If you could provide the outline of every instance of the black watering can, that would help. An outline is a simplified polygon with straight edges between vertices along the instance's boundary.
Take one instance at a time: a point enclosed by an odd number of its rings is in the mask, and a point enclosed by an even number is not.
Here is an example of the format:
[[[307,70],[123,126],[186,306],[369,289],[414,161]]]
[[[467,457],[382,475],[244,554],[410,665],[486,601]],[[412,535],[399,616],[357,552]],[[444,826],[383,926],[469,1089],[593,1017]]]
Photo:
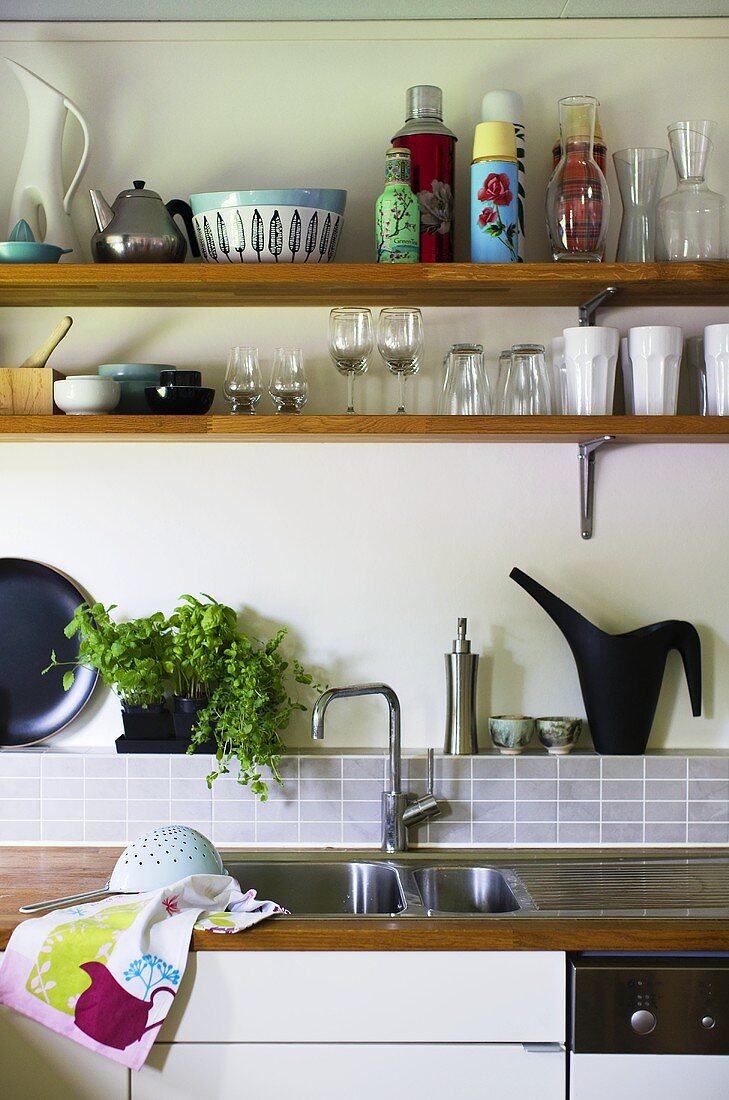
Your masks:
[[[564,634],[575,659],[588,721],[596,750],[601,754],[616,755],[642,754],[646,748],[656,710],[668,652],[674,648],[681,654],[694,717],[701,715],[701,658],[700,639],[695,627],[687,621],[670,620],[649,625],[623,634],[613,635],[602,631],[571,607],[518,568],[513,568],[509,576],[539,603]]]

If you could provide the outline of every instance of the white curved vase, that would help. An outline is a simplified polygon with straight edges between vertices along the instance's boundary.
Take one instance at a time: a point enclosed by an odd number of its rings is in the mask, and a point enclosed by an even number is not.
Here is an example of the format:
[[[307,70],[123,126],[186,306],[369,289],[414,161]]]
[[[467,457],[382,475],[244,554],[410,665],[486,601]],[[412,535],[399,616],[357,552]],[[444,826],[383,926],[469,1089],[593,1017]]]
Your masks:
[[[75,250],[74,260],[79,261],[78,243],[70,216],[71,203],[87,164],[89,153],[89,136],[87,124],[76,105],[62,93],[41,78],[13,60],[5,58],[21,84],[28,102],[29,116],[27,139],[11,202],[9,231],[22,217],[30,224],[37,241]],[[75,115],[82,129],[84,138],[83,153],[68,189],[64,192],[62,176],[62,141],[67,112]]]

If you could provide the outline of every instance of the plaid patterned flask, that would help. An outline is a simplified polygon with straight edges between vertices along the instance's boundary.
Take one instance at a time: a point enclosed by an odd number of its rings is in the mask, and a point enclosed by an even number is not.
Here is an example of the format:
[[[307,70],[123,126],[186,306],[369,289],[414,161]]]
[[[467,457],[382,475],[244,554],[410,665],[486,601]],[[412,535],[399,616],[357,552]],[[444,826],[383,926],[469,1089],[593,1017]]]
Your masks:
[[[604,260],[605,242],[609,217],[609,195],[605,178],[594,158],[593,145],[597,100],[588,96],[573,96],[560,100],[561,158],[549,181],[546,198],[546,221],[554,260],[600,261]]]

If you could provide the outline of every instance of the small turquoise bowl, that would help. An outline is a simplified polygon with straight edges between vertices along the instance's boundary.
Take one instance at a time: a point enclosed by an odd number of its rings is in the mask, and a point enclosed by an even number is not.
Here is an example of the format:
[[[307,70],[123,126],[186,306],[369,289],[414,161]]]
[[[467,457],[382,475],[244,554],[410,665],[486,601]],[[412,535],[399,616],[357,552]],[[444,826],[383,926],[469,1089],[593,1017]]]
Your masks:
[[[492,740],[503,755],[517,755],[522,753],[531,740],[535,731],[535,718],[521,715],[502,715],[489,717],[489,727]]]
[[[0,263],[22,264],[31,263],[57,263],[61,255],[69,253],[73,250],[49,244],[26,241],[7,241],[0,243]]]
[[[113,363],[100,365],[97,373],[102,377],[112,378],[120,383],[121,393],[120,401],[115,410],[115,414],[150,414],[150,409],[145,397],[145,389],[151,385],[158,386],[162,370],[175,370],[175,367],[168,364]]]
[[[299,188],[293,189],[247,190],[195,194],[190,196],[190,204],[194,215],[227,208],[258,206],[315,208],[343,215],[346,207],[347,191],[342,189],[322,188]]]

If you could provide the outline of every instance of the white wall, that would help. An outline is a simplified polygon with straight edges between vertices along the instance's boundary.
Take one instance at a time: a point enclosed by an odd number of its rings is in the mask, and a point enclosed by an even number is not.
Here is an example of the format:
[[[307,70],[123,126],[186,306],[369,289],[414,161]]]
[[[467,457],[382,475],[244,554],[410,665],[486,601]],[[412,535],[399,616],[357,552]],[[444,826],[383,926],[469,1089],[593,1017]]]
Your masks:
[[[677,658],[671,657],[651,746],[729,748],[729,658],[725,577],[729,447],[652,445],[616,448],[598,458],[596,534],[589,544],[579,539],[576,447],[565,445],[345,445],[111,444],[4,444],[0,451],[0,554],[39,558],[67,571],[96,597],[134,615],[171,606],[180,592],[204,590],[249,611],[254,627],[289,626],[292,647],[330,683],[381,678],[393,683],[404,704],[404,741],[411,746],[441,743],[444,706],[443,661],[458,615],[467,614],[472,639],[483,654],[480,714],[522,709],[527,713],[582,712],[572,658],[556,627],[507,577],[514,563],[534,574],[604,627],[618,631],[670,616],[694,620],[704,639],[706,716],[692,720]],[[458,256],[467,258],[466,205],[470,137],[485,89],[519,86],[528,108],[528,258],[548,258],[541,210],[560,95],[585,91],[599,96],[608,148],[665,144],[665,124],[681,117],[714,117],[720,124],[711,184],[729,191],[729,130],[725,102],[729,20],[673,22],[503,23],[199,26],[0,25],[4,51],[64,90],[88,116],[93,142],[91,161],[72,215],[83,240],[94,229],[83,188],[100,185],[109,199],[139,176],[166,198],[222,187],[327,184],[347,187],[350,195],[340,260],[370,260],[373,199],[379,191],[383,150],[402,119],[405,87],[414,82],[435,82],[444,88],[446,121],[459,135]],[[102,362],[135,359],[199,366],[219,385],[229,344],[255,341],[267,359],[274,344],[297,341],[305,348],[312,384],[310,411],[342,411],[345,386],[326,357],[326,310],[71,310],[76,324],[54,359],[59,369],[85,372]],[[432,411],[444,350],[455,339],[481,339],[491,357],[516,338],[548,340],[575,319],[573,310],[426,310],[428,355],[412,392],[412,411]],[[4,225],[25,135],[25,99],[9,69],[0,65],[0,140],[0,225]],[[0,310],[0,362],[16,364],[40,343],[64,309]],[[330,712],[329,745],[380,744],[385,722],[379,705],[350,702]],[[108,744],[119,731],[114,701],[100,698],[57,744]],[[613,311],[603,317],[620,327],[677,318],[688,334],[729,316],[724,309]],[[394,411],[394,383],[377,360],[360,388],[362,411]],[[613,174],[614,213],[609,254],[614,252],[620,208]],[[308,744],[306,722],[298,723],[291,743]],[[68,134],[69,169],[76,135]]]

